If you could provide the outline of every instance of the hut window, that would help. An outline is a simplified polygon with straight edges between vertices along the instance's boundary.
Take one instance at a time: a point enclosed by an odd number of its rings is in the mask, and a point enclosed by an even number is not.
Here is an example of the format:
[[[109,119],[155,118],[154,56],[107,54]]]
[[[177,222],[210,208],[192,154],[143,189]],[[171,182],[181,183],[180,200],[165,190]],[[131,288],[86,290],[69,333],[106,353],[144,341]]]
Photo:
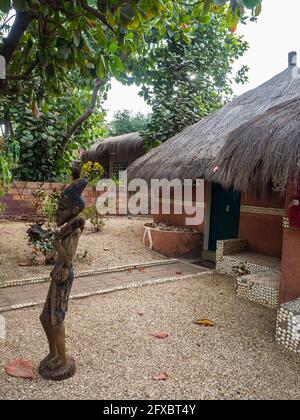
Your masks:
[[[120,171],[124,171],[126,170],[128,166],[128,162],[126,161],[115,161],[113,164],[112,173],[112,177],[115,178],[119,178],[119,173]]]

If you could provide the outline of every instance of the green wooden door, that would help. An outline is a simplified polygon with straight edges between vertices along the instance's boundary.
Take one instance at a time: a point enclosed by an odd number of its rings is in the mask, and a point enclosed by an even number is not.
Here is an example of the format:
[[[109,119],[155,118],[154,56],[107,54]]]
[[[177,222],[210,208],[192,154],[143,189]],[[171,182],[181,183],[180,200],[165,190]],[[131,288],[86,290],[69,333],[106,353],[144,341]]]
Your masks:
[[[209,250],[214,251],[216,250],[216,243],[218,240],[233,239],[238,238],[239,231],[240,211],[240,194],[231,188],[227,190],[223,189],[220,184],[213,184],[212,187],[211,210],[210,225]]]

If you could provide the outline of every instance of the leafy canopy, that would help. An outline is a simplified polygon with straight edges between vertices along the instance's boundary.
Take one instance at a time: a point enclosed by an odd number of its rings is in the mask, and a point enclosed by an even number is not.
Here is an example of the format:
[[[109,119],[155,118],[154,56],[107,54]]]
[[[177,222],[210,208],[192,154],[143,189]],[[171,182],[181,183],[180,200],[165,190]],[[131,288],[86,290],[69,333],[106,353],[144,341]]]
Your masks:
[[[75,69],[80,71],[81,76],[103,79],[121,75],[127,71],[127,64],[133,56],[143,53],[145,46],[145,37],[154,31],[163,38],[168,28],[182,36],[188,43],[193,35],[193,24],[209,23],[212,15],[225,11],[227,26],[233,32],[240,20],[244,22],[249,16],[254,19],[259,15],[261,8],[261,0],[117,0],[0,0],[0,10],[3,16],[0,37],[0,54],[6,58],[9,86],[2,87],[2,93],[10,89],[24,89],[24,83],[20,83],[18,79],[26,80],[31,77],[33,70],[41,77],[44,92],[57,92],[69,85],[68,72]]]
[[[148,119],[148,117],[141,113],[134,114],[128,110],[120,110],[115,113],[112,121],[108,125],[108,134],[111,136],[118,136],[124,134],[136,132],[140,132],[145,129]]]
[[[154,145],[167,140],[171,137],[217,109],[232,95],[232,82],[244,83],[247,79],[247,67],[243,66],[237,73],[233,73],[233,63],[247,51],[248,45],[242,38],[227,31],[227,14],[221,14],[213,17],[210,23],[206,25],[197,25],[194,30],[194,35],[190,42],[186,43],[184,37],[179,38],[175,32],[168,31],[163,42],[153,36],[151,39],[152,47],[147,57],[139,60],[132,67],[133,77],[128,80],[141,86],[140,94],[152,108],[152,113],[142,134],[146,141],[150,141]]]
[[[27,94],[17,96],[8,96],[0,98],[0,115],[4,115],[5,120],[10,121],[12,131],[10,135],[5,137],[6,148],[17,143],[20,153],[18,165],[14,171],[14,176],[20,180],[33,181],[58,181],[66,175],[72,161],[77,157],[80,150],[87,148],[94,142],[96,138],[104,135],[103,116],[100,112],[95,113],[81,125],[67,146],[64,155],[59,154],[60,148],[65,139],[66,130],[83,111],[86,107],[89,100],[89,90],[82,88],[72,90],[68,95],[48,99],[48,103],[41,107],[41,111],[31,108],[37,105],[33,101],[29,107],[30,99]],[[32,114],[38,112],[38,117]]]

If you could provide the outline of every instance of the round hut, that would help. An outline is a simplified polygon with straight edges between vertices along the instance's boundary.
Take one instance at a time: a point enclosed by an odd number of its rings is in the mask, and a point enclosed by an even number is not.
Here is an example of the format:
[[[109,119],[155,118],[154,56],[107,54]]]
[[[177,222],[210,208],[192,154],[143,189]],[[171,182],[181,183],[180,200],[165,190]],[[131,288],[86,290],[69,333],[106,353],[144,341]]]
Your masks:
[[[89,161],[98,162],[105,168],[107,177],[114,178],[118,178],[119,174],[119,171],[123,171],[137,159],[144,155],[144,144],[139,132],[135,132],[114,137],[103,139],[99,139],[91,148],[91,149],[83,153],[81,159],[84,164]]]
[[[252,257],[268,266],[280,267],[283,242],[283,229],[282,220],[285,214],[286,199],[281,190],[281,179],[276,179],[280,174],[279,170],[275,172],[268,190],[258,196],[254,190],[246,192],[239,190],[237,182],[232,182],[232,177],[221,183],[219,175],[224,174],[222,179],[226,180],[226,167],[222,168],[222,161],[219,162],[220,155],[228,146],[228,135],[269,110],[297,97],[300,93],[300,70],[297,66],[296,53],[290,52],[288,58],[288,68],[260,86],[241,95],[212,114],[186,129],[133,163],[128,171],[129,180],[135,178],[142,178],[150,183],[152,179],[185,180],[205,179],[204,203],[200,203],[205,207],[205,219],[197,228],[203,235],[203,250],[201,258],[215,259],[220,260],[227,254],[244,251],[247,243],[247,252],[252,254]],[[171,213],[154,215],[155,221],[182,226],[186,224],[186,213],[175,214],[171,199]],[[240,174],[238,179],[245,179],[248,169],[247,165],[251,166],[251,161],[247,161],[246,154],[241,147],[238,159],[242,158],[244,175]],[[283,127],[279,138],[288,140]],[[255,159],[256,153],[254,147],[250,155]],[[269,165],[272,161],[272,152],[269,156]],[[194,197],[193,206],[199,204]],[[251,150],[252,135],[248,145]],[[257,232],[261,233],[258,241]],[[259,138],[259,132],[254,135]]]

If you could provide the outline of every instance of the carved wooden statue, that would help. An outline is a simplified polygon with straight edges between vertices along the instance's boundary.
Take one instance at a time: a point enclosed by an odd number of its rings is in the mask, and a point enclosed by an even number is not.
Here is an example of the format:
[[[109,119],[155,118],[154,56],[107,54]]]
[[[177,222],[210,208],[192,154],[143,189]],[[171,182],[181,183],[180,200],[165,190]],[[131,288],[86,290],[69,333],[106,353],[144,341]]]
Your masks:
[[[80,237],[85,225],[85,220],[79,216],[86,206],[81,196],[87,184],[86,179],[80,179],[69,186],[63,193],[60,199],[56,215],[56,223],[60,229],[56,235],[54,243],[58,256],[53,270],[51,273],[51,283],[43,311],[40,318],[43,327],[49,343],[49,355],[40,363],[39,372],[44,379],[59,381],[73,377],[76,371],[76,367],[74,359],[66,354],[64,321],[68,308],[68,302],[74,278],[73,259],[75,256]]]

